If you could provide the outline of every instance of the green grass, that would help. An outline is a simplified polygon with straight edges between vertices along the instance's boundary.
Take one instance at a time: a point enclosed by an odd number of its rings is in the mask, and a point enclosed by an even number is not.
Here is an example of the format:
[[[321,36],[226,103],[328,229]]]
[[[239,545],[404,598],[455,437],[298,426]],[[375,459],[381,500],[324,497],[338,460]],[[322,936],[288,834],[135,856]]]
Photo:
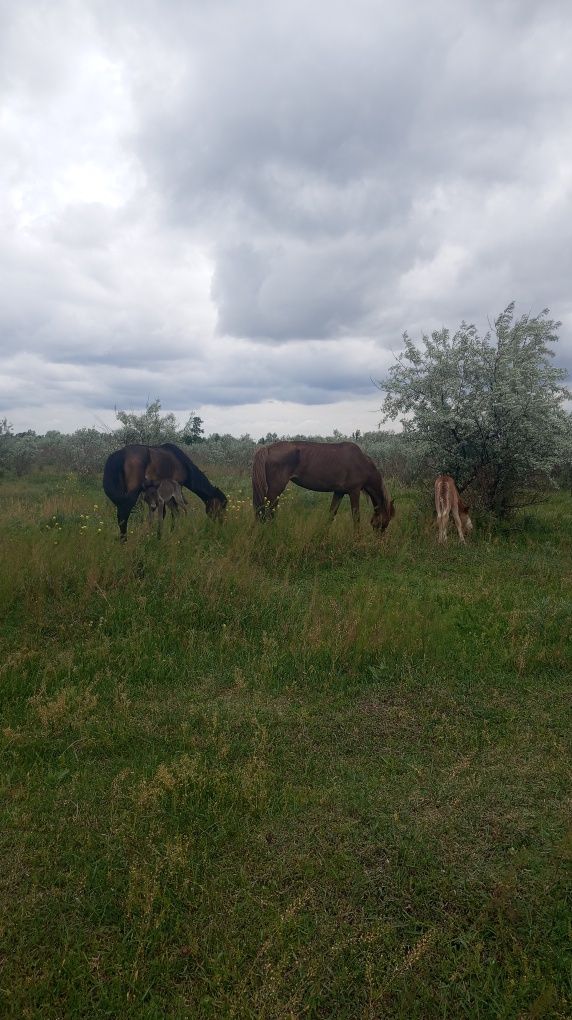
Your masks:
[[[500,531],[481,523],[467,547],[438,547],[422,493],[396,491],[399,513],[381,542],[368,528],[365,507],[361,538],[354,541],[347,507],[329,530],[325,525],[328,497],[290,492],[274,525],[254,525],[246,478],[231,478],[232,505],[224,528],[209,523],[199,502],[159,544],[136,514],[127,546],[119,546],[114,516],[100,489],[72,478],[40,477],[0,483],[3,540],[0,548],[2,801],[0,893],[0,1014],[6,1017],[268,1018],[297,1017],[511,1018],[571,1016],[567,966],[570,912],[565,897],[571,855],[566,825],[570,770],[572,499],[560,494]]]

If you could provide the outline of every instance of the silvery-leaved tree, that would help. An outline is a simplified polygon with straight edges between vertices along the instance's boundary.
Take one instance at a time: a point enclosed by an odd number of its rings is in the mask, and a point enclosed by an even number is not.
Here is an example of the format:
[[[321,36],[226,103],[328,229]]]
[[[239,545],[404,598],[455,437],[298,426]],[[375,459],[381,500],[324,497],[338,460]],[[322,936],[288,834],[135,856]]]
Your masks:
[[[125,444],[140,443],[153,445],[165,442],[180,442],[187,444],[201,441],[204,434],[203,421],[199,416],[192,412],[185,424],[180,429],[174,413],[161,414],[161,401],[157,399],[147,405],[144,411],[140,414],[116,409],[116,417],[121,424],[121,428],[116,431],[115,436],[117,441]]]
[[[116,417],[122,427],[116,431],[116,437],[119,442],[126,444],[136,443],[151,444],[157,444],[177,438],[178,430],[176,418],[172,413],[161,414],[161,401],[157,399],[147,405],[144,411],[140,414],[116,409]]]
[[[563,383],[567,373],[550,363],[560,323],[550,320],[547,308],[534,318],[526,314],[516,319],[512,302],[494,321],[494,329],[481,338],[474,326],[463,323],[453,335],[447,328],[424,336],[419,347],[404,333],[405,348],[386,378],[377,383],[386,393],[382,410],[385,422],[401,417],[404,430],[413,441],[423,445],[436,472],[451,473],[461,489],[473,487],[485,507],[500,516],[534,501],[550,479],[552,470],[567,457],[570,447],[570,418],[562,404],[570,395]]]

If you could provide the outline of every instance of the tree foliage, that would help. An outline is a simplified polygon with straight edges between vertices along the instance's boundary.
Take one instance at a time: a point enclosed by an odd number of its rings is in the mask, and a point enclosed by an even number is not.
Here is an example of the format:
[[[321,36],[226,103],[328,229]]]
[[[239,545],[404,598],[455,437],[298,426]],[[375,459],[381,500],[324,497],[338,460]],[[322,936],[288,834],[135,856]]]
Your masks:
[[[562,406],[569,394],[564,384],[566,373],[550,363],[560,323],[550,320],[547,308],[534,318],[526,314],[516,319],[512,303],[494,321],[494,328],[481,337],[474,326],[463,323],[453,335],[447,328],[423,336],[420,347],[404,333],[404,349],[386,378],[378,384],[386,393],[383,408],[384,421],[400,418],[406,435],[424,446],[435,471],[452,474],[462,489],[472,484],[477,490],[485,507],[502,517],[515,507],[532,501],[558,465],[567,459],[570,449],[570,417]]]
[[[204,432],[203,419],[196,414],[192,413],[181,430],[181,441],[187,445],[190,445],[204,441]]]
[[[80,428],[70,435],[54,430],[47,431],[43,436],[30,431],[14,434],[12,427],[5,418],[0,419],[0,472],[10,472],[19,476],[35,469],[48,468],[59,471],[71,471],[83,476],[96,474],[101,471],[106,458],[114,450],[129,443],[157,444],[168,441],[179,443],[192,443],[202,440],[203,426],[202,419],[193,412],[181,429],[173,413],[162,414],[160,400],[154,400],[142,413],[115,411],[120,428],[104,432],[91,428]]]
[[[116,417],[123,427],[115,433],[117,439],[124,444],[139,443],[154,445],[169,441],[190,444],[201,441],[204,433],[203,422],[199,416],[192,412],[185,424],[180,428],[174,413],[161,414],[161,401],[157,399],[147,405],[144,411],[140,414],[120,410],[116,412]]]
[[[124,444],[140,443],[154,445],[167,441],[175,441],[179,432],[176,418],[173,413],[161,414],[161,401],[157,399],[147,405],[141,414],[120,410],[116,411],[116,417],[123,427],[116,432],[117,439]]]

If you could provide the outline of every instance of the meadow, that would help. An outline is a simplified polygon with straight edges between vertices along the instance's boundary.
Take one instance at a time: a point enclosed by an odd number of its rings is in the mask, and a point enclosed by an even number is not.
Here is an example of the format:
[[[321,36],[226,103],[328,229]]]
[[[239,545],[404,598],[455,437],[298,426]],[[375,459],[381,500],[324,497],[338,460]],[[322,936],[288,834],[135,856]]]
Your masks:
[[[381,541],[369,528],[363,503],[361,536],[354,540],[347,506],[330,529],[325,525],[329,497],[289,490],[274,524],[259,526],[253,521],[247,474],[223,475],[211,475],[232,497],[225,526],[210,523],[191,494],[188,516],[159,542],[135,513],[127,546],[119,546],[114,514],[97,481],[42,474],[0,482],[1,728],[0,1012],[3,1017],[256,1018],[569,1018],[569,837],[572,542],[572,497],[562,492],[502,527],[480,520],[465,549],[452,533],[447,547],[437,547],[428,494],[388,482],[399,512]]]

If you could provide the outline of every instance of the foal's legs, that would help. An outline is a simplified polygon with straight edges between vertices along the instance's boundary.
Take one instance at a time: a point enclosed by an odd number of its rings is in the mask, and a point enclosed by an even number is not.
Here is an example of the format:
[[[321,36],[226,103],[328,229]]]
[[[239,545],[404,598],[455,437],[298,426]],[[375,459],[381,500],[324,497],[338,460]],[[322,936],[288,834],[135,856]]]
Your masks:
[[[462,543],[465,543],[465,539],[461,520],[458,509],[457,507],[453,507],[452,512],[459,538]]]
[[[162,499],[158,498],[157,507],[158,522],[157,535],[158,538],[161,538],[162,528],[163,522],[166,515],[166,504]]]
[[[438,514],[438,540],[440,544],[447,542],[447,532],[449,512],[445,511]]]
[[[175,517],[181,508],[185,516],[187,513],[187,505],[181,489],[180,493],[174,494],[170,502],[170,506],[172,518],[171,523],[171,530],[173,530],[175,523]]]
[[[171,513],[171,531],[173,531],[175,526],[175,520],[181,507],[183,511],[187,515],[187,509],[186,504],[179,499],[174,495],[169,502],[169,506]]]

